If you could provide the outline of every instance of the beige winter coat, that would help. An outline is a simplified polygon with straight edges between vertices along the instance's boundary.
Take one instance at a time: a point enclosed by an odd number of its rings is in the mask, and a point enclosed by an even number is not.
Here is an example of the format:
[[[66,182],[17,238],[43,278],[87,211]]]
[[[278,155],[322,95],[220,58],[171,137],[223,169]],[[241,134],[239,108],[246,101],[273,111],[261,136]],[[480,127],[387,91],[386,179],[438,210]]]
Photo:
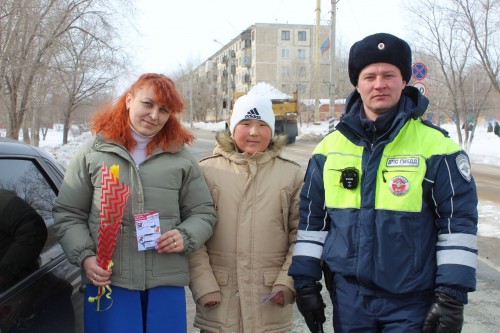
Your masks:
[[[294,241],[296,237],[299,214],[299,197],[303,179],[303,172],[298,164],[279,156],[285,142],[282,137],[274,140],[267,151],[252,156],[235,152],[233,141],[226,132],[219,132],[217,136],[217,144],[213,156],[200,160],[200,165],[212,195],[217,214],[217,220],[213,235],[204,246],[190,256],[190,287],[197,306],[194,325],[203,331],[214,332],[285,332],[291,328],[294,297],[293,281],[287,274],[291,261]],[[285,305],[281,306],[269,301],[261,303],[262,299],[277,290],[283,290],[285,297]],[[207,307],[206,302],[220,300],[220,305]]]

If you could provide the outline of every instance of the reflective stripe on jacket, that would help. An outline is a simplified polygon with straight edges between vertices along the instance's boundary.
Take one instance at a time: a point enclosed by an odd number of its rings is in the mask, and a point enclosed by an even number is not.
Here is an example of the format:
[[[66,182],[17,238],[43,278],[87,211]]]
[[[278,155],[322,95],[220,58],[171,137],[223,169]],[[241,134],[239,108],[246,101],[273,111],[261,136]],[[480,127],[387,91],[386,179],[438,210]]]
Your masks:
[[[353,132],[348,124],[331,133],[317,146],[309,163],[301,198],[301,217],[292,265],[289,272],[299,284],[305,285],[322,279],[318,263],[322,257],[332,271],[357,278],[365,295],[402,294],[431,290],[437,285],[456,286],[470,291],[475,289],[475,274],[477,251],[477,196],[468,158],[456,143],[442,132],[416,117],[409,117],[405,108],[412,104],[405,99],[394,123],[400,125],[395,127],[385,140],[371,146],[362,138],[357,140],[359,132]],[[342,172],[347,169],[356,170],[358,177],[358,185],[350,190],[342,184]]]

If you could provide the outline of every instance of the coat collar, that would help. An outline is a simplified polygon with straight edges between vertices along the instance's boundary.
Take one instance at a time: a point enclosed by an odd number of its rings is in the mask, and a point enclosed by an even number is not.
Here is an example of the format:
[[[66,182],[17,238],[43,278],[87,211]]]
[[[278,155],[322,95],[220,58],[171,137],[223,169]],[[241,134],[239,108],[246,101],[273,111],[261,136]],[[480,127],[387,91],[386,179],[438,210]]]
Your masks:
[[[270,145],[266,151],[257,153],[252,155],[238,152],[233,139],[230,135],[229,131],[221,131],[216,133],[216,146],[213,151],[214,155],[220,155],[225,157],[235,163],[240,164],[254,163],[259,164],[264,164],[273,158],[280,155],[287,142],[287,137],[282,135],[274,136],[271,141]]]

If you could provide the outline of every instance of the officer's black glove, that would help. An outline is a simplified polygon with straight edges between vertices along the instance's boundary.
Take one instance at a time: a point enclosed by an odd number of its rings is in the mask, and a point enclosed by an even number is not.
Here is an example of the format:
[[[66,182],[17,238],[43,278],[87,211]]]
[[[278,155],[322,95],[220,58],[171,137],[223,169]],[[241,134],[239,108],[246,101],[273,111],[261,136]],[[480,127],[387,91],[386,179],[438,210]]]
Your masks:
[[[423,326],[422,333],[460,333],[463,325],[463,310],[464,306],[459,302],[450,296],[442,292],[435,292],[435,299],[429,309]]]
[[[320,293],[322,289],[322,284],[318,282],[314,285],[309,285],[302,288],[296,290],[296,300],[297,306],[300,312],[304,318],[308,327],[311,332],[315,333],[319,332],[323,332],[323,324],[326,320],[324,312],[325,306],[323,299]]]

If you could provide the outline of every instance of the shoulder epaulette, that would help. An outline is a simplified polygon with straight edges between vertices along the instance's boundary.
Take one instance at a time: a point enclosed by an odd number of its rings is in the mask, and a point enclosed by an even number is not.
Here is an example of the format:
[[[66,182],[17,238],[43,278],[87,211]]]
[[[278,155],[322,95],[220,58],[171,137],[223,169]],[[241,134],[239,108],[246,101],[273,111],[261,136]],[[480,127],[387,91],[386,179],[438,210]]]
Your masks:
[[[217,154],[209,156],[203,158],[199,160],[199,163],[206,160],[218,157],[220,157],[223,155]]]
[[[292,163],[292,164],[296,164],[294,165],[301,167],[299,166],[301,165],[296,162],[292,160],[285,158],[281,156],[277,156],[277,158],[279,158],[281,160]]]
[[[427,120],[420,118],[421,123],[427,126],[437,130],[444,134],[445,137],[449,137],[449,132],[444,129],[436,125],[435,125],[431,122]]]

